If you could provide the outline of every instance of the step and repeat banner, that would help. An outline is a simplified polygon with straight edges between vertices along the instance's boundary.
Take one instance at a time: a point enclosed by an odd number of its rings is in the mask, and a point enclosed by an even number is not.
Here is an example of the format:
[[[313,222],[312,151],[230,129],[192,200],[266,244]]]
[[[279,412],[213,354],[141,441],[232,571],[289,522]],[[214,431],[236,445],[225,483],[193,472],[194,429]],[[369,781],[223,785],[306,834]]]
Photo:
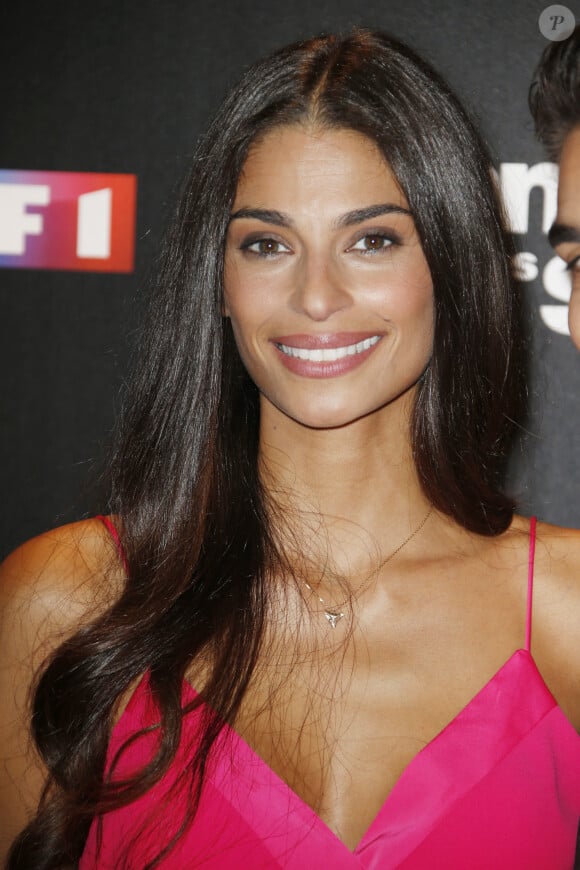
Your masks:
[[[104,506],[99,481],[143,307],[143,291],[193,146],[226,90],[249,63],[289,41],[358,24],[383,29],[411,44],[443,73],[477,119],[490,146],[520,250],[519,261],[527,297],[531,332],[530,413],[523,440],[514,452],[511,482],[523,511],[556,523],[580,526],[580,357],[567,335],[568,276],[545,240],[556,210],[557,167],[547,161],[534,138],[526,100],[532,72],[551,34],[544,2],[462,0],[365,0],[293,0],[292,4],[252,0],[224,0],[218,5],[189,0],[154,0],[50,4],[25,1],[3,14],[2,134],[0,138],[0,340],[2,390],[0,437],[0,556],[31,535]]]

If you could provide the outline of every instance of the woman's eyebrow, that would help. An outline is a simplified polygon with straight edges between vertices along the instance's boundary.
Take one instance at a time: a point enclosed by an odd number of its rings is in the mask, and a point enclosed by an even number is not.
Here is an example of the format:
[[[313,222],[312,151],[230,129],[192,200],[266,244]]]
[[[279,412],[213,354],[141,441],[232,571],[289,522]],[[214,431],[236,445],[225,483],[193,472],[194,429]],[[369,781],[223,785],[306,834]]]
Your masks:
[[[230,215],[230,222],[237,219],[256,219],[266,223],[270,223],[282,227],[290,227],[294,226],[292,219],[287,215],[279,211],[260,208],[241,208]]]
[[[340,228],[357,224],[369,219],[386,214],[403,214],[411,217],[411,211],[393,203],[383,203],[360,208],[347,212],[335,221],[335,227]],[[237,219],[255,219],[281,227],[293,227],[294,223],[290,216],[277,210],[259,208],[243,207],[230,215],[230,222]]]
[[[384,203],[361,208],[348,212],[340,217],[336,222],[336,227],[344,227],[360,223],[366,220],[386,214],[403,214],[411,217],[410,210],[398,205],[391,203]]]

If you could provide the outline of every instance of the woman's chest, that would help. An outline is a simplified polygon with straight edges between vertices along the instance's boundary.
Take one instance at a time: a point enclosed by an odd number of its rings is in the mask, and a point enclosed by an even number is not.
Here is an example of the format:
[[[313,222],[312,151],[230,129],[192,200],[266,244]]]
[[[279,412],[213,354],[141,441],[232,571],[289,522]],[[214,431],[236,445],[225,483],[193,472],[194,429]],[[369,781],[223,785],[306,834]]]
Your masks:
[[[193,823],[163,866],[177,870],[201,865],[217,870],[238,866],[261,868],[331,866],[341,870],[377,867],[416,870],[429,866],[507,867],[570,870],[580,809],[580,741],[542,681],[528,652],[515,652],[433,738],[412,734],[420,746],[403,753],[416,703],[407,702],[407,716],[381,723],[387,712],[379,701],[368,701],[379,689],[379,683],[367,679],[366,691],[355,692],[357,680],[336,681],[331,705],[320,681],[300,686],[300,668],[268,692],[251,690],[237,730],[226,725],[211,753],[199,807]],[[145,853],[156,854],[174,829],[179,830],[186,806],[187,781],[181,779],[202,732],[204,703],[184,716],[180,747],[165,777],[142,799],[103,817],[103,842],[112,866],[128,849],[134,867],[146,866]],[[116,754],[120,738],[151,724],[147,683],[141,683],[114,737],[109,756]],[[149,731],[144,744],[132,743],[124,764],[145,762],[147,746],[155,744],[155,732]],[[402,671],[398,681],[404,695],[424,694],[428,688],[420,681],[404,680]],[[96,829],[91,834],[82,870],[109,865],[93,861]],[[200,698],[184,683],[183,704]],[[398,776],[392,758],[398,758],[404,769]],[[399,722],[408,732],[395,733]]]
[[[419,658],[413,663],[401,660],[374,667],[329,670],[322,662],[303,667],[297,666],[281,680],[260,685],[259,681],[247,694],[232,732],[305,804],[352,850],[369,828],[406,770],[414,760],[470,703],[503,663],[489,662],[487,673],[474,668],[465,657],[448,661],[444,671]]]

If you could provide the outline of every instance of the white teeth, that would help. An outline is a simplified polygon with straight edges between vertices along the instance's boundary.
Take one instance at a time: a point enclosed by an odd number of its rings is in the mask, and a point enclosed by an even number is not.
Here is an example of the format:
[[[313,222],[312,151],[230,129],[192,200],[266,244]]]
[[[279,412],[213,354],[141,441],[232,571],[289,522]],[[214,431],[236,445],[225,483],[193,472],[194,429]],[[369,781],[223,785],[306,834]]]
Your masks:
[[[334,348],[315,349],[311,350],[303,348],[294,347],[281,344],[276,345],[282,352],[289,356],[314,362],[331,362],[351,355],[355,355],[368,349],[374,345],[381,339],[378,335],[347,346]]]

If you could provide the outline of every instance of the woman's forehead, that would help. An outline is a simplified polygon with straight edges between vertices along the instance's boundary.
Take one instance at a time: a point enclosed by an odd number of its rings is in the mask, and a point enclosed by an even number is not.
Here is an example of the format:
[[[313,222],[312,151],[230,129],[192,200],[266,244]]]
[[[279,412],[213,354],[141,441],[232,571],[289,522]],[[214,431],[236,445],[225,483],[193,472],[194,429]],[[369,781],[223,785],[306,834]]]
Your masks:
[[[297,204],[305,198],[312,200],[331,200],[343,198],[350,201],[380,197],[406,207],[406,199],[388,163],[375,142],[361,133],[352,129],[323,127],[316,125],[293,124],[275,127],[253,144],[249,151],[238,181],[235,207],[249,206],[248,198],[285,200]]]

